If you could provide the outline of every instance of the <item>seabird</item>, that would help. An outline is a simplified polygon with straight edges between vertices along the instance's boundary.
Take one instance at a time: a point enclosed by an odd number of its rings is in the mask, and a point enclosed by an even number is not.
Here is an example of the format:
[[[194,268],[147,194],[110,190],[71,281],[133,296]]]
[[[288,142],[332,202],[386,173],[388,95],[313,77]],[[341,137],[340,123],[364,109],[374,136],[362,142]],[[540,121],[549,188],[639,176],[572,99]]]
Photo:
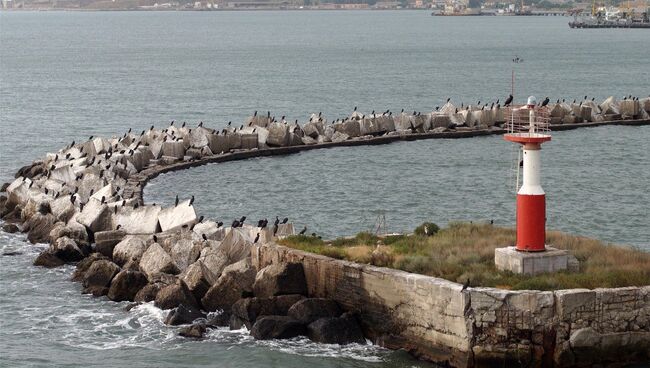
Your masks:
[[[159,242],[158,241],[158,239],[156,235],[153,235],[152,238],[155,243]]]
[[[246,216],[242,216],[239,220],[240,224],[240,228],[242,226],[246,219]]]
[[[549,101],[550,101],[548,96],[542,101],[541,106],[542,107],[544,107],[548,105]]]
[[[204,217],[205,216],[201,215],[198,220],[197,223],[201,223],[204,219]]]
[[[179,198],[177,194],[175,200],[175,206],[178,206],[179,202]]]
[[[299,235],[304,235],[307,230],[307,226],[303,226],[305,227],[299,232]]]
[[[194,196],[192,194],[189,204],[191,206],[193,204],[194,200]]]
[[[512,103],[513,99],[513,95],[511,93],[506,100],[504,104],[504,106],[508,106]]]
[[[120,224],[119,223],[116,227],[116,230],[119,230],[120,229],[122,225]]]
[[[288,222],[288,218],[286,216],[281,223],[284,224],[286,224]]]
[[[201,235],[203,240],[206,241],[208,240],[207,236],[204,234]]]
[[[240,224],[239,221],[235,219],[232,223],[231,226],[232,228],[236,228],[239,227]]]
[[[217,221],[217,228],[221,227],[222,225],[223,227],[223,222],[219,221],[218,223]]]
[[[260,233],[257,233],[257,234],[255,238],[253,243],[257,243],[260,237]]]
[[[461,290],[461,292],[465,290],[469,287],[470,283],[470,279],[468,278],[464,284]]]

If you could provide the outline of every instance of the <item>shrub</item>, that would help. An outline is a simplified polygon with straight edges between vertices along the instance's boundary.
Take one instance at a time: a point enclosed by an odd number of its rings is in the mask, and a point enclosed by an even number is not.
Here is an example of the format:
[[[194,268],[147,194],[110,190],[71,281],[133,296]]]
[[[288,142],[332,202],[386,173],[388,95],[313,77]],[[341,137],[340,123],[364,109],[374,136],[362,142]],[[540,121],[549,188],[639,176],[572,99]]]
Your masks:
[[[421,236],[432,236],[436,234],[440,229],[435,223],[427,222],[425,222],[416,228],[414,231],[415,234]]]

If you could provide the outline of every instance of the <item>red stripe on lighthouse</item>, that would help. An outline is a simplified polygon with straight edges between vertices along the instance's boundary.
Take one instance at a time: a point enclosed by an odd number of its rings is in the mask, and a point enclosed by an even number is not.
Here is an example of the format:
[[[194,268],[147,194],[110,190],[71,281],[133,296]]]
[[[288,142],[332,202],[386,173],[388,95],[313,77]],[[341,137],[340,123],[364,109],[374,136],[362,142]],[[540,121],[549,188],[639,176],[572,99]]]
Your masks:
[[[516,249],[520,251],[525,251],[532,252],[545,250],[545,195],[535,195],[517,194],[517,238]]]

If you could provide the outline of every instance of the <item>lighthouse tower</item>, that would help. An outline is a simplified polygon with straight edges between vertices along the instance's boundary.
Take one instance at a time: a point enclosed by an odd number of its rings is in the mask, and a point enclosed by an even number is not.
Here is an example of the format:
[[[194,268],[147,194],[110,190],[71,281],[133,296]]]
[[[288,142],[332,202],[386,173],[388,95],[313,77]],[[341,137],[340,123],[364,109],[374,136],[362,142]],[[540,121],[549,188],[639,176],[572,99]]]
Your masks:
[[[527,105],[513,111],[512,117],[509,122],[508,132],[503,139],[523,145],[523,183],[517,194],[517,238],[516,247],[517,251],[534,252],[545,251],[545,226],[546,216],[545,193],[541,186],[541,144],[551,140],[548,124],[537,118],[535,108],[537,103],[534,96],[528,98]],[[517,116],[523,116],[528,115],[527,124],[524,123],[525,119],[516,119]]]
[[[570,258],[568,251],[555,249],[545,244],[546,233],[545,229],[546,213],[545,193],[541,185],[541,148],[542,144],[551,140],[550,130],[546,110],[537,108],[535,97],[530,96],[525,106],[513,107],[508,117],[506,134],[503,139],[522,145],[523,182],[517,193],[516,230],[516,246],[495,249],[495,263],[498,269],[505,270],[521,274],[534,274],[557,271],[567,269]]]

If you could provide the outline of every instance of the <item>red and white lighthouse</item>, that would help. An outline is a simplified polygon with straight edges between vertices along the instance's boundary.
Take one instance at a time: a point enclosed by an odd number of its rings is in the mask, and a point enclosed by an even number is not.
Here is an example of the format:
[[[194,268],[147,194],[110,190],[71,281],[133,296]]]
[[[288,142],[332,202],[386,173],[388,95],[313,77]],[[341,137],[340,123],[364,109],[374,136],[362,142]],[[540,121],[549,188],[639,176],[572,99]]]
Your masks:
[[[523,155],[523,182],[517,193],[517,212],[516,217],[517,227],[516,250],[526,252],[538,252],[545,251],[545,228],[546,216],[545,193],[541,185],[541,144],[551,140],[549,125],[536,111],[536,101],[534,96],[528,98],[527,105],[517,108],[513,108],[508,123],[508,133],[504,134],[504,139],[522,145]]]

